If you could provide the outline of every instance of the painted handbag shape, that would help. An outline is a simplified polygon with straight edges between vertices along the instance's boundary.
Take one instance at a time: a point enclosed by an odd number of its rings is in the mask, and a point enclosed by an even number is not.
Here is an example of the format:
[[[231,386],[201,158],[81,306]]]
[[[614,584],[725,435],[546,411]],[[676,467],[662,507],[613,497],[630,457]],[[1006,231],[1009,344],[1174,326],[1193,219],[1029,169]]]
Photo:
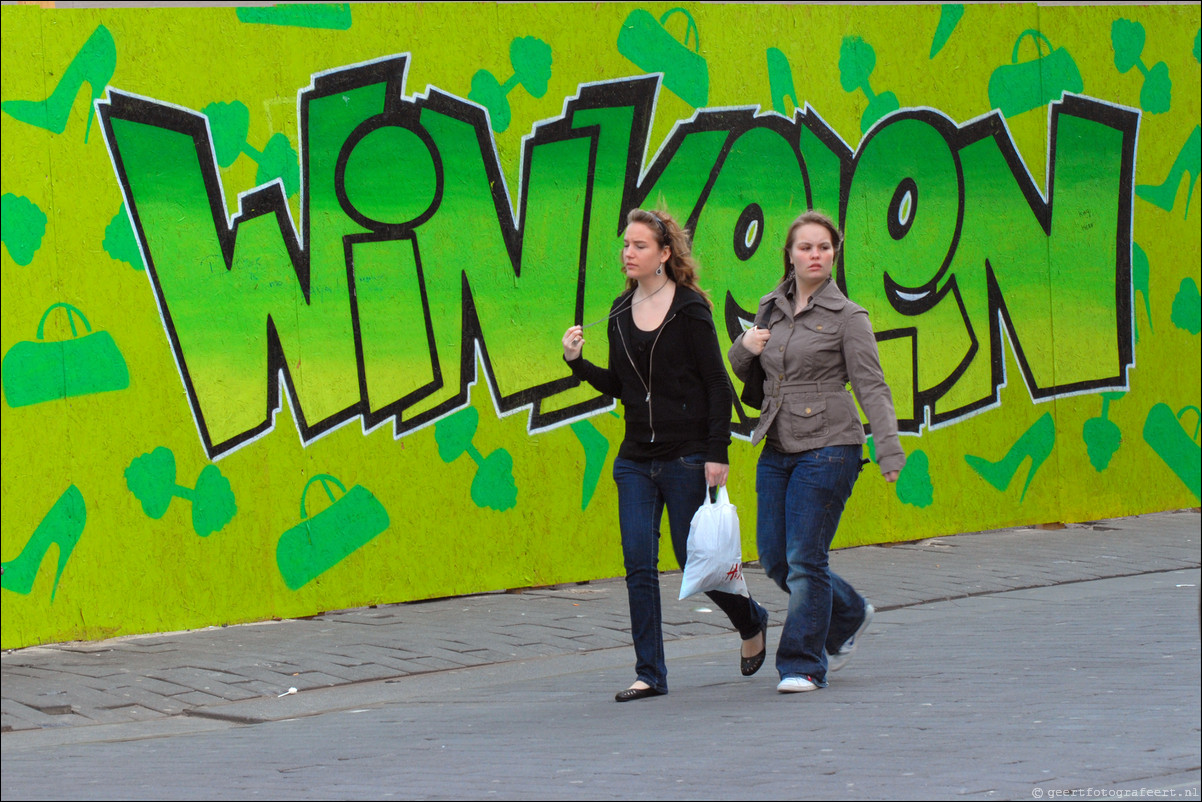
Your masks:
[[[43,315],[37,329],[37,341],[19,341],[3,356],[2,367],[4,396],[11,407],[18,407],[64,398],[124,389],[131,383],[126,363],[111,335],[106,331],[93,331],[87,319],[79,309],[62,301],[52,305]],[[57,341],[44,341],[44,327],[49,314],[59,307],[66,310],[72,333],[72,339]],[[80,337],[75,320],[77,316],[88,332]]]
[[[1157,403],[1150,410],[1143,429],[1144,440],[1189,489],[1196,498],[1202,498],[1202,449],[1196,441],[1202,428],[1202,409],[1188,405],[1175,414],[1166,403]],[[1192,436],[1181,423],[1181,418],[1191,410],[1199,419]]]
[[[1080,92],[1084,89],[1081,75],[1071,55],[1063,48],[1054,48],[1049,40],[1036,29],[1027,29],[1017,38],[1012,54],[1012,63],[998,67],[990,76],[988,91],[990,104],[1008,118],[1060,99],[1064,92]],[[1022,62],[1017,61],[1023,40],[1028,36],[1034,41],[1037,55],[1035,59]],[[1047,46],[1048,53],[1044,55],[1041,42]]]
[[[369,542],[389,527],[390,520],[386,510],[371,493],[358,484],[348,491],[338,479],[327,474],[319,474],[310,479],[303,489],[300,506],[301,522],[287,531],[280,537],[277,547],[277,564],[287,586],[292,590],[297,590]],[[316,515],[309,517],[306,505],[307,490],[317,481],[321,481],[332,504]],[[336,500],[331,488],[331,483],[344,494]]]
[[[618,34],[617,49],[622,55],[648,73],[662,72],[664,85],[696,109],[705,106],[708,100],[708,68],[705,58],[700,55],[699,34],[691,14],[683,8],[673,8],[657,19],[644,9],[634,9],[624,21]],[[683,44],[667,31],[664,24],[674,13],[683,13],[688,20]],[[694,42],[692,49],[688,46],[690,32]]]

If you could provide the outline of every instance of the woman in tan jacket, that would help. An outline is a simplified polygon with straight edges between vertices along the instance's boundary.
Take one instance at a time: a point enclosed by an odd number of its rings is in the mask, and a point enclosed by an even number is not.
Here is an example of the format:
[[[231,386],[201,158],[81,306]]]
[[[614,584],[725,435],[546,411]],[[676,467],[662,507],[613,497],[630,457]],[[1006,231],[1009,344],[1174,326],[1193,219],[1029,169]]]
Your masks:
[[[844,507],[860,470],[865,431],[847,386],[849,380],[872,428],[879,467],[886,481],[895,482],[905,462],[889,387],[885,382],[868,313],[845,297],[830,276],[842,239],[833,221],[813,210],[799,217],[789,229],[784,254],[785,274],[780,284],[761,300],[755,325],[734,341],[728,355],[735,374],[746,382],[756,358],[765,372],[763,408],[751,442],[766,441],[757,466],[758,523],[757,540],[760,561],[769,577],[791,596],[776,660],[782,694],[826,687],[826,671],[840,669],[872,619],[873,609],[847,582],[829,570],[828,552]]]

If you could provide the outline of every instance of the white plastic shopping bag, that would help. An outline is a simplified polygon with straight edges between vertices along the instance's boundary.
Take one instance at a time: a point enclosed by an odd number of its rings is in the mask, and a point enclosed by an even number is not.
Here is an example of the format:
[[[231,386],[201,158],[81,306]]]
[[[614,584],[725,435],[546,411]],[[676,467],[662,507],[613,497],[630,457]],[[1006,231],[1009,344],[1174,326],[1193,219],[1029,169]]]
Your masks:
[[[706,498],[693,517],[687,543],[687,558],[679,598],[683,599],[699,592],[720,591],[750,597],[741,569],[741,544],[737,508],[729,502],[726,486],[717,488],[717,500],[712,502],[707,488]]]

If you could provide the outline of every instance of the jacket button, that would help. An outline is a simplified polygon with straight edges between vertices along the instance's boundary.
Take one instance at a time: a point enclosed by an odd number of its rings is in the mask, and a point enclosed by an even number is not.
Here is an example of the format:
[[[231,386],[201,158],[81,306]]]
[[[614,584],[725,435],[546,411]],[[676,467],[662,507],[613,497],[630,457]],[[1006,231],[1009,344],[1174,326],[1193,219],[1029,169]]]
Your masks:
[[[782,374],[780,374],[779,379],[782,380],[784,379],[784,375]]]
[[[816,325],[816,329],[820,331],[824,328],[823,327],[822,325],[818,325],[817,327]]]
[[[811,408],[806,407],[805,411],[806,415],[811,414]]]

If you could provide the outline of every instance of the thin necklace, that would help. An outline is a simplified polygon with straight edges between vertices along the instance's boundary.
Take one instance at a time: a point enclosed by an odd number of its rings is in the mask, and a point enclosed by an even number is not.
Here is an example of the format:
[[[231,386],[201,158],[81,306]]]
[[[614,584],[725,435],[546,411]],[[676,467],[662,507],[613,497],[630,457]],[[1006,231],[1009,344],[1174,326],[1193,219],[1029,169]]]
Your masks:
[[[666,287],[671,279],[665,279],[664,283],[657,289],[638,301],[633,301],[634,292],[631,295],[632,302],[626,307],[620,308],[602,318],[582,326],[582,331],[599,323],[607,321],[629,309],[648,300]]]

